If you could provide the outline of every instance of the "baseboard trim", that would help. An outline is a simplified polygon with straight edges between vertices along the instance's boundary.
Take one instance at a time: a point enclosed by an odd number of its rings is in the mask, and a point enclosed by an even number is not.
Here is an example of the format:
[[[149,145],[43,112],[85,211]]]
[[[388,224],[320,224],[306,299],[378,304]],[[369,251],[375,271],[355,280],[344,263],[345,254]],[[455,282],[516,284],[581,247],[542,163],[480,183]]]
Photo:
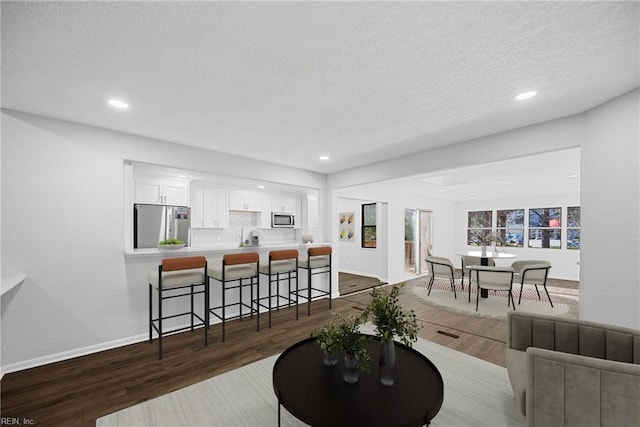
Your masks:
[[[379,276],[370,274],[371,273],[362,273],[364,272],[349,270],[341,269],[340,268],[339,273],[353,274],[354,275],[368,277],[377,279],[381,281],[381,279]]]
[[[89,346],[45,356],[5,365],[1,368],[3,373],[11,373],[62,361],[95,353],[144,341],[148,339],[147,333],[138,335]]]
[[[128,337],[71,350],[14,363],[0,366],[0,379],[6,374],[46,365],[92,354],[148,340],[148,333]],[[212,316],[210,323],[212,326],[220,323],[220,320]],[[331,298],[339,297],[335,289]],[[265,312],[268,310],[262,307],[260,312]],[[235,314],[233,311],[228,313],[229,317]],[[313,298],[315,300],[322,298]],[[187,324],[182,325],[187,327]]]

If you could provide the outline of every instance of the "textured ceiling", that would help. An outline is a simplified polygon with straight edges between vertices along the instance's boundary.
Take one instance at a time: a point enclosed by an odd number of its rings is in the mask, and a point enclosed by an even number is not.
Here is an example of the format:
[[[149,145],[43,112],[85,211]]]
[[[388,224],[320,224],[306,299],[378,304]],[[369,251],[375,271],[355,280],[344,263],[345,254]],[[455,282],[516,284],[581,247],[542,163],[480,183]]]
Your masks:
[[[329,173],[471,138],[582,112],[639,86],[639,2],[161,2],[2,2],[2,107],[157,138],[321,172]],[[131,104],[129,111],[116,111],[105,104],[108,97],[120,97]],[[511,97],[528,88],[539,91],[539,96],[517,105]],[[320,154],[331,155],[331,161],[318,161]]]

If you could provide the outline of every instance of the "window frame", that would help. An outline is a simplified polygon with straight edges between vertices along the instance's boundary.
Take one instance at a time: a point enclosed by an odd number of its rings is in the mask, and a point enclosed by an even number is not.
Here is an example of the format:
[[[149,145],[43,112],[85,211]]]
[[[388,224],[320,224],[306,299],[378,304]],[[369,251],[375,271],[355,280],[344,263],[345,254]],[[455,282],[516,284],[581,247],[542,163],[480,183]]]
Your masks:
[[[567,206],[566,237],[567,242],[566,247],[567,250],[581,250],[581,243],[580,245],[581,238],[581,206]],[[578,243],[575,245],[569,246],[569,242],[570,234],[577,233]],[[577,210],[577,225],[571,225],[572,218],[576,217],[570,215],[570,210],[575,210],[573,209]]]
[[[547,207],[543,208],[532,208],[528,209],[527,222],[528,220],[527,244],[527,248],[534,249],[562,249],[562,207]],[[541,218],[540,225],[532,225],[531,216],[533,212],[543,212],[537,215]],[[541,239],[532,239],[532,233],[537,231],[540,231]],[[540,246],[532,246],[532,242],[535,242],[539,240],[541,241]],[[551,240],[560,242],[555,246],[551,246]],[[552,225],[551,221],[556,220],[558,221],[557,225]],[[549,246],[543,246],[546,239]],[[558,237],[552,240],[551,237]]]
[[[366,203],[361,205],[361,248],[366,249],[377,249],[377,203]],[[370,218],[366,218],[368,212],[373,205],[373,217],[374,225],[368,223]],[[373,230],[373,240],[367,240],[367,236],[371,233],[371,230]]]
[[[493,231],[493,210],[476,210],[467,212],[467,246],[482,246],[482,239]],[[481,218],[483,224],[482,228],[476,225],[472,226],[472,214],[477,214],[480,213],[486,218]],[[489,213],[488,223],[486,217]]]
[[[503,245],[507,247],[522,248],[524,247],[526,233],[525,232],[525,208],[519,208],[517,209],[504,209],[496,210],[496,232],[502,239]],[[521,212],[522,224],[509,224],[506,218],[509,212]],[[520,233],[521,239],[515,244],[510,244],[510,240],[506,238],[509,232],[514,233]],[[504,213],[505,220],[505,224],[501,226],[501,213]]]

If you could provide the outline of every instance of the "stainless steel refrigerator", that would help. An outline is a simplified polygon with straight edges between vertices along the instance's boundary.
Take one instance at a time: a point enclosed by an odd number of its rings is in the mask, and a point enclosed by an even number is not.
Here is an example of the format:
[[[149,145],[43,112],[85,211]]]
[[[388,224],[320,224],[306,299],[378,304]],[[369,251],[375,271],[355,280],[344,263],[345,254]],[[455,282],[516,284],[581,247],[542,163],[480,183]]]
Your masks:
[[[134,204],[134,248],[154,248],[158,247],[159,242],[163,240],[176,238],[184,241],[186,246],[189,246],[190,230],[190,208],[185,206],[175,206],[144,204]]]

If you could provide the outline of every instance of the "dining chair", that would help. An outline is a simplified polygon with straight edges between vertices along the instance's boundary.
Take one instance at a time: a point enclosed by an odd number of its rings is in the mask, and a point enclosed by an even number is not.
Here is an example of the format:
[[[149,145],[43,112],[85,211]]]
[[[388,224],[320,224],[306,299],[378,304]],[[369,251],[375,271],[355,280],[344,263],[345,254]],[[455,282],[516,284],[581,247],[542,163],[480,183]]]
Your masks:
[[[449,258],[443,257],[427,256],[425,259],[428,264],[430,272],[430,280],[428,286],[428,294],[429,296],[435,279],[448,280],[450,281],[451,288],[454,294],[454,298],[457,298],[455,287],[454,273],[455,269]]]
[[[483,289],[498,291],[507,291],[508,295],[507,306],[510,302],[515,312],[515,305],[512,293],[513,277],[514,273],[512,267],[480,266],[473,266],[471,269],[473,275],[475,273],[477,290],[476,295],[476,312],[478,310],[480,295],[480,290]]]
[[[524,286],[526,284],[532,284],[534,285],[539,301],[541,298],[540,293],[538,289],[538,285],[543,286],[552,308],[553,304],[546,286],[546,283],[551,265],[549,262],[537,260],[520,260],[512,263],[511,267],[514,271],[514,280],[521,285],[519,297],[519,304],[520,304]]]
[[[482,265],[481,257],[477,257],[473,256],[463,255],[461,258],[462,265],[461,269],[462,273],[461,288],[464,292],[464,279],[466,274],[468,277],[469,286],[471,286],[472,280],[470,273],[470,267],[476,265]],[[495,266],[495,261],[490,258],[487,261],[489,266]],[[470,296],[469,301],[470,303]]]

